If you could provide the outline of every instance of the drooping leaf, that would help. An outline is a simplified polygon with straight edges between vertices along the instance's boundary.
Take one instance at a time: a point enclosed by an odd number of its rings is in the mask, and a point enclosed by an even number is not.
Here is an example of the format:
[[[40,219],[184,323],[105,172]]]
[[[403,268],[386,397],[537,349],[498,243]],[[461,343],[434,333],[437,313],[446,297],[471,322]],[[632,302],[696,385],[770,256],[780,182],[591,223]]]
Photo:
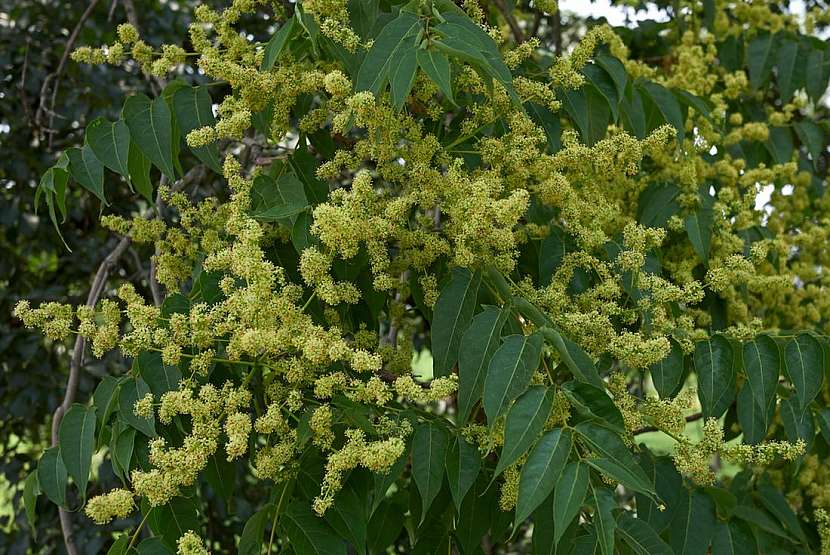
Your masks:
[[[59,433],[60,454],[68,474],[73,480],[82,498],[86,499],[86,487],[88,480],[95,443],[96,410],[94,406],[86,406],[75,403],[71,406],[61,421]]]
[[[664,227],[670,218],[679,212],[680,206],[677,200],[680,190],[677,186],[671,183],[661,182],[650,184],[640,195],[638,205],[637,219],[644,227]]]
[[[562,390],[566,395],[577,413],[583,418],[593,420],[606,427],[619,433],[625,433],[625,424],[621,413],[604,388],[599,388],[590,384],[576,381],[570,381],[563,384]]]
[[[641,519],[633,517],[629,513],[624,511],[620,515],[617,521],[617,533],[632,550],[639,555],[675,555],[671,548],[651,527],[648,523]]]
[[[150,179],[151,162],[141,151],[135,142],[131,141],[128,156],[128,169],[130,176],[130,180],[137,192],[149,202],[153,203],[153,185]]]
[[[757,443],[763,439],[770,424],[774,408],[775,393],[781,368],[781,356],[779,348],[775,341],[768,336],[762,335],[751,341],[744,343],[742,356],[744,369],[747,379],[738,396],[738,415],[744,435],[744,441],[748,443]]]
[[[67,470],[60,455],[59,447],[55,446],[45,450],[38,463],[37,471],[38,483],[41,491],[55,504],[61,506],[65,506],[66,502],[66,489],[68,478]]]
[[[510,408],[507,415],[504,432],[504,443],[493,477],[500,475],[506,468],[512,464],[528,450],[542,431],[545,423],[550,413],[554,395],[554,389],[540,386],[534,386],[520,396]]]
[[[807,150],[813,163],[814,167],[816,167],[823,152],[826,146],[826,135],[822,128],[813,122],[808,120],[802,120],[797,122],[793,126],[800,140]]]
[[[614,555],[614,537],[616,526],[616,521],[612,512],[617,506],[612,493],[609,489],[598,487],[591,483],[591,488],[594,508],[593,521],[597,536],[597,541],[602,555]]]
[[[710,208],[702,208],[687,215],[684,221],[684,225],[689,239],[696,253],[701,261],[707,264],[711,247],[714,218],[714,214]]]
[[[443,482],[445,461],[447,454],[449,438],[446,428],[438,424],[430,422],[422,425],[416,429],[412,445],[412,475],[422,500],[421,523],[426,517],[427,511],[439,493]]]
[[[788,341],[785,348],[785,367],[787,374],[794,386],[800,410],[804,411],[807,407],[816,397],[820,391],[823,379],[824,356],[821,344],[815,337],[807,333],[802,333]]]
[[[191,499],[180,497],[175,497],[166,504],[153,508],[148,517],[148,524],[155,535],[161,538],[168,547],[176,549],[178,539],[190,530],[199,535],[202,528],[196,503]]]
[[[452,87],[451,70],[448,58],[443,52],[432,49],[417,49],[417,58],[418,64],[431,81],[436,85],[442,93],[451,103],[455,104]]]
[[[171,182],[176,179],[173,151],[173,130],[172,115],[164,98],[160,97],[153,100],[141,93],[128,98],[125,102],[122,114],[129,128],[132,140],[147,158],[166,175]]]
[[[125,122],[119,120],[115,122],[110,122],[102,118],[97,118],[87,125],[86,132],[86,141],[99,161],[109,169],[129,179],[129,169],[128,165],[130,138],[129,130]]]
[[[487,369],[493,354],[499,346],[502,328],[507,314],[496,306],[486,306],[483,311],[474,317],[469,327],[461,337],[458,355],[459,378],[458,393],[458,417],[460,422],[466,422],[474,405],[482,396]]]
[[[478,447],[469,443],[462,435],[457,435],[452,441],[447,452],[445,464],[450,491],[456,507],[460,508],[466,494],[475,482],[480,470],[481,458]]]
[[[683,115],[677,100],[671,92],[663,86],[651,81],[644,81],[641,85],[641,91],[654,103],[666,122],[676,128],[678,140],[682,142],[685,137],[685,128]]]
[[[721,335],[714,335],[710,339],[697,342],[695,346],[694,359],[694,364],[698,377],[698,392],[703,414],[705,418],[713,417],[720,418],[735,398],[735,391],[736,375],[734,365],[734,355],[732,347],[727,339]]]
[[[293,549],[297,555],[345,555],[347,551],[345,542],[341,539],[337,535],[326,522],[313,514],[306,503],[291,503],[282,518],[283,525],[288,539]]]
[[[779,94],[782,102],[787,103],[791,100],[794,92],[799,85],[797,77],[796,67],[798,55],[798,43],[794,40],[785,39],[780,42],[777,47],[775,66],[776,68],[776,79],[778,86]]]
[[[611,458],[605,457],[587,459],[584,461],[598,471],[618,482],[629,490],[657,497],[657,493],[653,484],[643,478],[641,467],[635,463],[631,466],[619,462]]]
[[[544,328],[542,331],[549,342],[553,344],[560,356],[562,361],[571,372],[576,379],[600,388],[604,387],[593,361],[581,347],[552,328]]]
[[[140,376],[146,383],[156,398],[160,398],[165,392],[178,390],[182,375],[177,366],[164,364],[160,353],[153,351],[144,351],[134,359],[133,368],[134,373]]]
[[[602,53],[595,56],[594,60],[597,65],[606,71],[613,81],[616,88],[617,98],[622,98],[625,93],[628,80],[628,76],[624,66],[620,60],[615,57]]]
[[[450,280],[440,293],[435,305],[432,323],[431,335],[433,362],[433,372],[436,377],[448,376],[458,359],[459,349],[461,338],[470,325],[474,314],[478,292],[481,281],[481,275],[462,268],[454,268]]]
[[[136,429],[117,422],[113,426],[113,436],[111,446],[111,459],[114,472],[126,483],[129,479],[131,467],[131,462],[135,444]]]
[[[261,72],[273,68],[273,67],[284,51],[285,47],[296,34],[300,27],[297,22],[297,16],[293,16],[284,22],[267,43],[265,47],[264,54],[260,68]]]
[[[561,100],[566,112],[579,130],[582,141],[589,146],[593,145],[605,136],[612,113],[607,100],[593,85],[587,84],[580,89],[562,91]]]
[[[670,544],[677,555],[705,555],[712,539],[716,523],[715,507],[711,499],[700,491],[693,491],[686,495],[682,506],[676,511],[671,530]]]
[[[392,545],[397,538],[402,533],[405,521],[404,513],[399,506],[394,503],[388,502],[384,502],[378,508],[373,515],[369,523],[367,542],[371,553],[385,553],[388,546]]]
[[[752,531],[746,523],[737,519],[733,519],[727,523],[725,522],[717,522],[714,535],[712,539],[712,552],[725,555],[754,555],[759,553],[756,538]]]
[[[582,71],[589,81],[606,101],[611,112],[613,122],[618,121],[619,113],[620,94],[615,82],[609,73],[603,68],[597,64],[586,64],[582,69]]]
[[[398,61],[408,49],[414,51],[416,37],[422,26],[416,15],[402,10],[397,17],[386,25],[375,39],[358,72],[355,84],[355,91],[370,91],[377,97],[383,89]]]
[[[403,50],[392,68],[389,79],[390,83],[392,104],[396,111],[401,110],[413,86],[418,65],[417,58],[417,51],[414,47]]]
[[[181,133],[185,137],[192,131],[207,126],[215,125],[215,119],[212,108],[212,100],[207,88],[203,86],[197,87],[184,86],[175,91],[173,98],[173,103],[175,118]],[[222,165],[217,145],[210,144],[191,149],[196,157],[217,174],[222,174]]]
[[[67,150],[66,154],[69,160],[69,172],[73,178],[83,187],[100,199],[102,203],[107,204],[103,188],[104,165],[98,160],[90,146],[87,144],[80,148],[72,148]]]
[[[746,64],[748,67],[750,84],[754,89],[758,89],[767,79],[771,71],[772,67],[774,39],[771,34],[765,32],[759,34],[748,43],[746,50]]]
[[[516,526],[527,518],[552,492],[568,460],[573,442],[571,431],[555,428],[542,436],[531,452],[522,468],[520,476],[515,517]]]
[[[275,507],[269,504],[253,514],[245,523],[242,532],[237,549],[238,555],[260,555],[263,547],[264,533],[266,527],[271,520]]]
[[[535,333],[529,336],[513,335],[506,337],[502,344],[493,355],[489,364],[484,385],[483,400],[483,405],[488,422],[492,425],[496,419],[506,410],[510,402],[523,393],[529,384],[533,374],[539,366],[543,342],[541,334]]]
[[[578,460],[568,464],[563,470],[554,490],[553,499],[553,515],[554,543],[558,544],[570,524],[579,513],[587,493],[590,473],[588,466]]]
[[[174,555],[175,550],[168,546],[161,538],[155,537],[150,537],[141,541],[135,549],[138,555]]]
[[[680,385],[682,380],[684,367],[683,366],[684,354],[678,342],[671,340],[671,349],[668,355],[650,367],[650,373],[654,386],[661,398],[668,398],[675,392]]]

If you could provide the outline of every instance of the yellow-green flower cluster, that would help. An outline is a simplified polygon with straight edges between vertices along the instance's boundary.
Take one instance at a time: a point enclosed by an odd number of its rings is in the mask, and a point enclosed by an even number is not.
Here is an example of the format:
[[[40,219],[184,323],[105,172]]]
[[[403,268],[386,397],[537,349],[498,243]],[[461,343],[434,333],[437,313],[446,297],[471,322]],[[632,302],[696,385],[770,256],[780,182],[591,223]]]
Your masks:
[[[133,493],[124,489],[115,489],[105,494],[91,498],[86,505],[85,510],[86,514],[97,524],[101,525],[106,524],[116,518],[126,518],[133,510],[135,506],[133,499]]]

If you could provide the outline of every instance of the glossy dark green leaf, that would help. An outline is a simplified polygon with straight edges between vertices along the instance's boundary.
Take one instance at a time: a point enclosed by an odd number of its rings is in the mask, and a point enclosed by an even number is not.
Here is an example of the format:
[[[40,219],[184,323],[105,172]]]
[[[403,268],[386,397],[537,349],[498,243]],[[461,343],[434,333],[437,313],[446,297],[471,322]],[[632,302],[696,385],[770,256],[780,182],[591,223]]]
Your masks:
[[[625,92],[628,80],[628,76],[625,67],[620,60],[615,57],[605,54],[599,54],[594,57],[595,63],[609,74],[615,85],[618,98],[622,98]]]
[[[373,515],[369,523],[367,541],[369,549],[371,553],[386,553],[389,546],[392,545],[399,536],[404,530],[405,517],[403,512],[399,506],[390,502],[384,502],[378,508]]]
[[[654,496],[656,497],[657,493],[653,484],[648,481],[643,475],[642,470],[635,462],[633,466],[629,464],[621,463],[611,458],[605,457],[585,459],[585,462],[598,471],[623,485],[628,490]]]
[[[71,406],[61,421],[59,433],[60,454],[68,474],[73,480],[82,498],[86,498],[86,487],[88,480],[95,443],[96,410],[94,406],[86,406],[76,403]]]
[[[637,219],[644,227],[664,227],[667,223],[670,217],[678,213],[680,208],[677,198],[680,193],[679,187],[671,183],[660,182],[649,185],[640,195],[638,203]]]
[[[624,510],[620,515],[617,521],[617,533],[632,550],[639,555],[675,555],[671,548],[653,529],[646,521],[632,516]]]
[[[161,538],[155,537],[147,538],[141,541],[135,549],[138,555],[174,555],[176,550],[165,544]]]
[[[695,346],[694,363],[698,378],[698,392],[703,414],[705,418],[713,417],[720,418],[735,398],[736,378],[733,349],[728,340],[724,336],[714,335],[710,339],[697,342]]]
[[[562,390],[568,398],[573,408],[584,418],[594,420],[598,423],[621,434],[625,432],[625,424],[621,413],[605,390],[586,383],[575,381],[570,381],[563,384]]]
[[[100,200],[105,204],[107,203],[104,192],[103,187],[104,166],[95,155],[91,147],[87,144],[80,148],[72,148],[67,150],[66,154],[69,160],[69,171],[72,177],[84,188],[95,195]]]
[[[648,484],[652,483],[635,459],[630,449],[622,440],[619,434],[605,427],[586,420],[576,425],[575,429],[584,444],[601,457],[609,459],[626,468],[639,482]]]
[[[544,328],[542,331],[547,341],[555,347],[559,354],[562,361],[571,372],[575,378],[581,381],[595,386],[599,388],[604,388],[603,383],[597,371],[596,366],[593,361],[589,356],[580,346],[551,328]]]
[[[795,389],[800,409],[804,411],[820,392],[823,379],[824,357],[822,346],[814,336],[806,333],[802,333],[788,341],[785,347],[785,354],[784,358],[786,372]]]
[[[827,71],[828,57],[823,50],[817,48],[811,50],[807,58],[806,64],[809,69],[806,71],[805,80],[806,90],[813,102],[818,102],[827,89],[829,75]]]
[[[263,59],[260,68],[261,72],[273,68],[273,67],[284,51],[286,46],[299,30],[300,26],[297,22],[297,17],[293,16],[284,22],[267,43],[265,47]]]
[[[819,423],[820,431],[826,442],[830,443],[830,409],[826,408],[816,412],[816,416]]]
[[[99,161],[109,169],[129,179],[129,169],[128,165],[130,138],[129,130],[125,122],[121,121],[111,122],[102,118],[97,118],[87,125],[86,132],[86,141]]]
[[[607,71],[597,64],[587,64],[583,67],[582,72],[605,100],[608,104],[611,114],[613,122],[616,122],[619,116],[619,111],[620,95],[615,82]]]
[[[386,25],[375,39],[358,72],[355,84],[355,91],[370,91],[377,97],[384,88],[404,51],[415,48],[415,39],[422,26],[416,15],[402,10],[398,17]]]
[[[546,388],[542,386],[534,386],[520,396],[508,411],[504,431],[504,443],[493,477],[500,475],[505,469],[526,453],[542,431],[549,415],[552,406],[554,394],[553,388]]]
[[[766,143],[767,148],[775,162],[781,164],[789,162],[792,158],[795,146],[793,139],[793,135],[790,126],[769,126],[769,137]]]
[[[787,103],[791,100],[794,92],[799,85],[797,77],[796,66],[798,62],[798,41],[786,39],[779,42],[777,47],[775,63],[776,73],[776,80],[778,85],[779,95],[782,102]]]
[[[794,442],[800,439],[805,441],[807,452],[809,450],[815,435],[815,426],[812,416],[812,412],[808,409],[801,410],[799,402],[796,396],[792,396],[788,398],[780,401],[780,414],[786,436],[789,441]]]
[[[197,87],[184,86],[175,91],[173,98],[173,104],[176,121],[181,133],[185,138],[192,130],[214,125],[216,121],[212,108],[213,103],[207,88],[203,86]],[[193,154],[208,167],[218,174],[222,175],[222,164],[217,146],[213,143],[200,147],[192,148]]]
[[[263,174],[255,177],[251,192],[251,216],[259,221],[273,222],[289,218],[305,210],[309,206],[302,183],[292,174],[285,174],[276,179]]]
[[[733,518],[730,522],[717,522],[714,535],[712,539],[712,552],[725,555],[755,555],[759,552],[755,536],[750,528],[742,521]]]
[[[597,535],[597,541],[602,555],[614,555],[614,538],[616,526],[616,521],[612,512],[617,506],[612,493],[608,488],[600,488],[593,484],[591,485],[594,509],[593,522]]]
[[[61,506],[65,506],[66,502],[66,488],[68,481],[68,477],[67,470],[60,455],[59,447],[55,446],[45,450],[38,463],[37,471],[38,483],[41,491],[55,504]]]
[[[763,439],[770,424],[774,410],[775,394],[781,369],[781,356],[779,347],[773,339],[768,336],[760,335],[754,340],[744,343],[742,356],[744,371],[747,379],[738,396],[738,410],[739,420],[744,433],[744,441],[748,443],[757,443]]]
[[[134,411],[135,402],[151,392],[150,388],[143,379],[139,378],[126,380],[121,387],[119,397],[119,418],[123,422],[133,427],[147,436],[152,437],[156,437],[154,417],[146,418],[138,417]]]
[[[685,128],[683,114],[676,98],[670,91],[661,85],[651,81],[644,81],[641,86],[641,91],[654,103],[666,122],[672,125],[677,131],[678,140],[682,142],[685,136]]]
[[[802,120],[794,123],[794,128],[800,140],[808,151],[815,168],[826,146],[826,134],[818,125],[808,120]]]
[[[449,435],[446,428],[436,423],[431,422],[422,425],[417,428],[414,435],[412,445],[412,475],[419,492],[422,501],[421,516],[421,523],[426,517],[427,511],[439,493],[443,482],[445,461],[449,444]]]
[[[538,332],[529,336],[512,335],[505,338],[502,344],[493,355],[489,364],[484,385],[483,398],[483,405],[488,422],[492,425],[499,416],[508,408],[509,404],[526,390],[534,373],[539,366],[543,342],[542,337]]]
[[[122,533],[115,541],[112,545],[107,552],[107,555],[125,555],[127,551],[132,535],[133,534],[127,533]]]
[[[173,182],[176,178],[173,153],[173,130],[172,115],[164,98],[160,97],[153,100],[142,94],[129,97],[126,101],[123,108],[123,117],[129,127],[132,140],[147,158],[167,176]]]
[[[561,147],[561,121],[558,113],[552,112],[549,108],[533,102],[526,102],[524,105],[526,111],[533,121],[544,130],[547,140],[545,151],[549,154],[557,152]]]
[[[452,272],[450,281],[443,287],[435,304],[432,322],[431,335],[434,377],[448,376],[458,360],[459,347],[462,336],[471,324],[476,306],[478,291],[481,281],[480,273],[473,273],[466,269],[456,267]]]
[[[573,90],[569,89],[562,91],[561,100],[566,112],[578,130],[583,143],[589,146],[593,145],[605,136],[612,113],[607,100],[593,85],[587,84],[580,89]]]
[[[684,225],[689,239],[697,255],[702,262],[707,263],[709,258],[709,253],[711,249],[711,244],[714,220],[714,215],[712,210],[708,208],[702,208],[687,215],[684,221]]]
[[[136,429],[116,422],[113,426],[113,436],[110,449],[111,449],[110,455],[114,471],[126,484],[129,480],[132,456],[134,450],[136,433]],[[117,431],[115,430],[120,427]]]
[[[419,66],[429,78],[439,89],[442,93],[451,103],[455,103],[452,87],[451,70],[448,58],[443,52],[432,49],[417,49],[417,61]]]
[[[189,530],[199,535],[202,527],[199,518],[197,505],[194,500],[182,497],[175,497],[166,504],[153,508],[148,517],[148,523],[154,535],[160,537],[168,547],[175,549],[179,538]]]
[[[578,514],[585,500],[589,483],[589,467],[580,461],[574,461],[565,466],[555,487],[553,495],[553,515],[554,543],[558,544],[571,523]]]
[[[760,33],[748,43],[746,50],[746,62],[749,72],[749,80],[751,85],[754,89],[758,89],[767,79],[772,69],[773,61],[774,39],[772,35],[768,33]]]
[[[649,369],[653,384],[661,398],[668,398],[679,388],[683,376],[684,366],[683,367],[684,354],[679,344],[675,341],[671,339],[671,349],[668,355],[654,364]]]
[[[527,518],[552,492],[568,460],[573,444],[573,438],[570,431],[556,428],[545,433],[536,444],[521,469],[515,515],[516,526]]]
[[[685,498],[681,507],[678,507],[671,529],[670,545],[677,555],[706,555],[715,530],[716,520],[714,503],[708,496],[698,491],[691,491]]]
[[[803,544],[806,545],[808,540],[798,518],[783,493],[768,484],[765,484],[758,487],[758,497],[764,507],[796,538]]]
[[[464,497],[475,482],[481,468],[481,455],[477,446],[470,443],[461,435],[457,435],[452,441],[447,452],[445,464],[450,491],[456,507],[461,507]]]
[[[151,391],[158,400],[165,392],[178,390],[182,375],[177,366],[163,364],[161,353],[153,351],[146,351],[141,353],[134,359],[133,368],[134,373],[140,376],[149,387]]]
[[[307,145],[301,144],[295,150],[293,155],[288,158],[288,162],[295,176],[302,182],[306,197],[312,207],[328,200],[329,188],[327,183],[317,178],[316,171],[318,166],[315,158],[309,151]]]
[[[253,514],[245,523],[242,532],[237,550],[239,555],[260,555],[262,550],[265,529],[267,524],[271,521],[274,509],[274,505],[268,505]]]
[[[681,89],[673,89],[673,93],[680,103],[692,108],[699,114],[712,121],[711,113],[712,109],[708,103],[700,97]]]
[[[461,337],[458,353],[458,382],[458,416],[459,422],[466,422],[474,405],[482,396],[487,369],[493,354],[499,346],[501,331],[507,314],[498,307],[486,306],[483,311],[475,316],[467,329]]]
[[[154,202],[153,195],[153,185],[150,178],[151,161],[141,151],[135,142],[131,141],[129,149],[128,160],[128,167],[130,176],[130,180],[137,192],[150,203]]]
[[[346,545],[325,521],[312,513],[307,503],[290,503],[281,519],[288,539],[297,555],[343,555],[347,554]]]
[[[488,482],[483,475],[476,483],[474,489],[465,497],[460,509],[458,519],[455,529],[454,535],[464,554],[469,553],[477,553],[481,547],[482,541],[489,529],[494,518],[494,514],[498,510],[498,488],[494,486],[488,487]]]
[[[99,429],[103,431],[104,426],[118,406],[118,396],[120,385],[120,379],[113,376],[105,376],[98,384],[93,394],[93,404],[96,409],[97,424]],[[99,431],[99,444],[103,439]]]

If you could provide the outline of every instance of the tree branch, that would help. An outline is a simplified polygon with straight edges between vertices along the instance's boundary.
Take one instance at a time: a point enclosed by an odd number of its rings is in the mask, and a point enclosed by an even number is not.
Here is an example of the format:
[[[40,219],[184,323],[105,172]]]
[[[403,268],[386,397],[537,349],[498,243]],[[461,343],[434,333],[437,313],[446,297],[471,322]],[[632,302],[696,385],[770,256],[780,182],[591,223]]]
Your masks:
[[[512,12],[505,4],[504,0],[493,0],[493,2],[506,21],[511,30],[512,33],[517,44],[521,44],[525,41],[524,34]]]
[[[661,430],[654,426],[645,426],[634,431],[632,435],[637,435],[645,433],[661,431]],[[699,420],[703,417],[702,413],[695,413],[697,414],[690,415],[685,418],[686,423],[690,423]]]

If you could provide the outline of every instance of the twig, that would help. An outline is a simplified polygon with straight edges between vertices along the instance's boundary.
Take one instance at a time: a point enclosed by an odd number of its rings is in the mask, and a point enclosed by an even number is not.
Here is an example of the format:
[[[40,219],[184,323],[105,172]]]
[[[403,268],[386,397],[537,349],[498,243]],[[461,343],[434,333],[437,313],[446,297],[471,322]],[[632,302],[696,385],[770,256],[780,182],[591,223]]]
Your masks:
[[[654,426],[645,426],[634,431],[632,435],[637,435],[645,433],[663,431]],[[685,418],[686,423],[690,423],[699,420],[703,417],[702,413],[695,413],[697,414],[690,415]]]
[[[35,117],[35,125],[40,127],[44,114],[48,114],[49,120],[47,132],[49,135],[49,149],[52,149],[52,138],[54,133],[53,122],[55,114],[54,109],[60,82],[60,77],[64,70],[70,54],[81,30],[84,24],[91,14],[99,0],[90,0],[89,4],[76,25],[69,37],[66,44],[65,49],[56,70],[45,78],[40,91],[40,102]],[[50,107],[46,107],[50,84],[53,83]]]
[[[110,22],[113,20],[116,8],[119,0],[112,0],[112,1],[108,15],[108,17],[107,21]]]
[[[512,33],[517,44],[521,44],[525,41],[524,34],[513,14],[508,8],[503,0],[493,0],[493,2],[497,8],[502,14],[511,30]]]

